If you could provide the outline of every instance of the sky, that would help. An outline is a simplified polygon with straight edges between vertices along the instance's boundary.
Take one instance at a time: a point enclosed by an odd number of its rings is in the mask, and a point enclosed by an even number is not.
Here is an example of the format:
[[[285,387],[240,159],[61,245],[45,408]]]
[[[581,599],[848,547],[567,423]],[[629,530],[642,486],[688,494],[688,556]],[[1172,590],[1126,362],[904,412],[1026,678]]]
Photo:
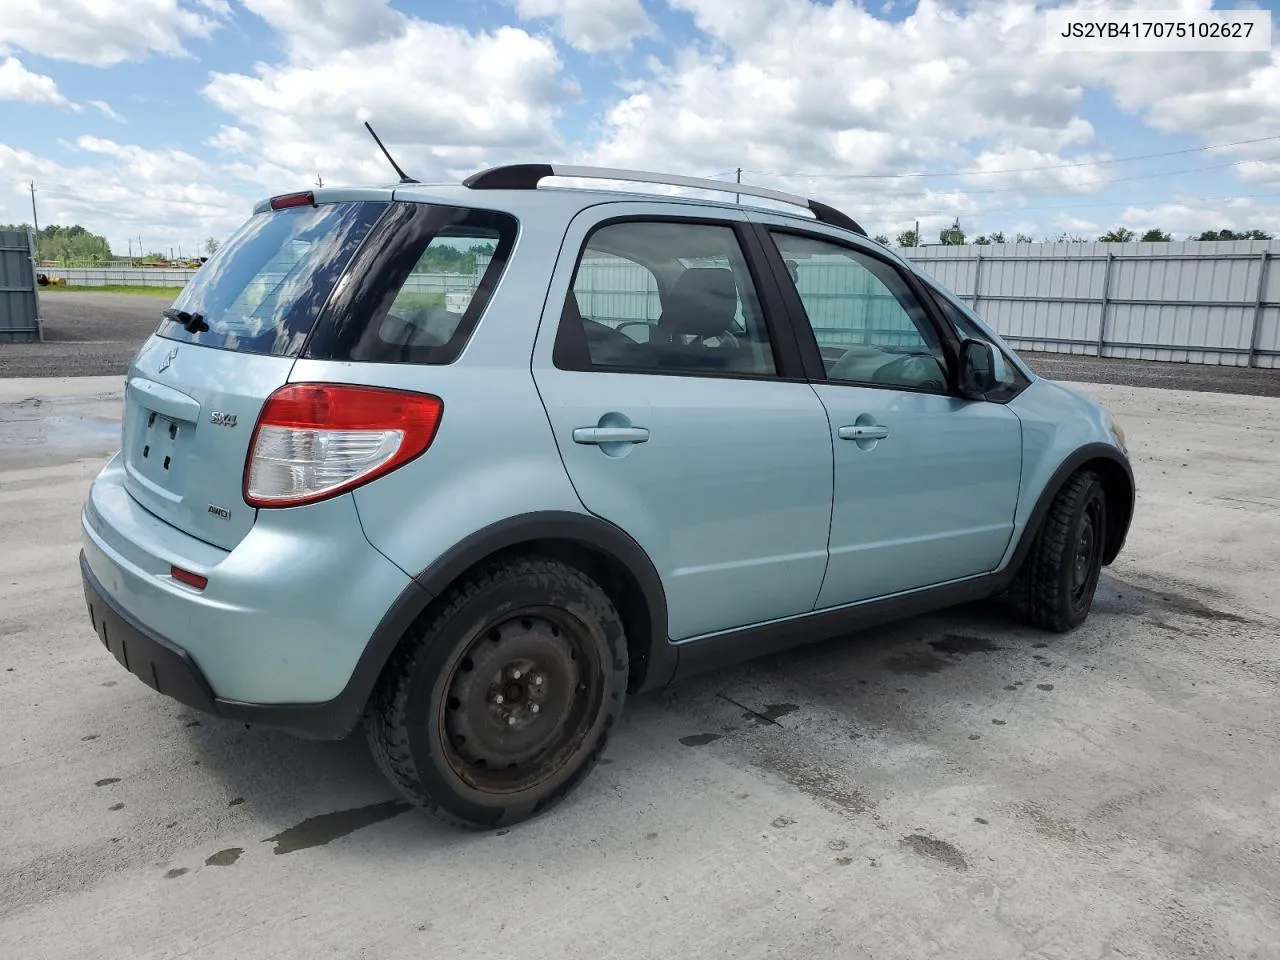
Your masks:
[[[184,252],[231,233],[260,198],[314,184],[387,183],[391,171],[361,125],[368,119],[410,176],[425,181],[458,181],[478,169],[506,161],[596,164],[733,180],[791,191],[839,206],[873,232],[895,236],[918,221],[926,243],[957,219],[969,237],[994,231],[1091,239],[1113,226],[1165,229],[1178,238],[1217,228],[1280,230],[1280,53],[1059,53],[1046,49],[1045,5],[1015,0],[435,0],[0,0],[0,222],[30,221],[32,181],[41,224],[78,223],[107,237],[114,251]],[[1279,27],[1275,1],[1147,0],[1137,3],[1078,0],[1071,6],[1110,9],[1268,9]]]

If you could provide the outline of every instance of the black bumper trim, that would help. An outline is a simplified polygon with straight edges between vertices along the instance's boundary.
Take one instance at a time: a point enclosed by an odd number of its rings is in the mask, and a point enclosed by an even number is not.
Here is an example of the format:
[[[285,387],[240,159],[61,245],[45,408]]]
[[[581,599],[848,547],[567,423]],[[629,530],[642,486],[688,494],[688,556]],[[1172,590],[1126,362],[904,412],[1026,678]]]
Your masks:
[[[100,641],[122,666],[143,683],[160,693],[197,710],[230,720],[280,729],[304,738],[331,740],[346,737],[359,722],[369,690],[353,685],[331,701],[305,704],[266,704],[246,703],[217,697],[199,667],[186,651],[149,630],[115,604],[91,570],[82,550],[80,559],[83,588],[91,622]]]

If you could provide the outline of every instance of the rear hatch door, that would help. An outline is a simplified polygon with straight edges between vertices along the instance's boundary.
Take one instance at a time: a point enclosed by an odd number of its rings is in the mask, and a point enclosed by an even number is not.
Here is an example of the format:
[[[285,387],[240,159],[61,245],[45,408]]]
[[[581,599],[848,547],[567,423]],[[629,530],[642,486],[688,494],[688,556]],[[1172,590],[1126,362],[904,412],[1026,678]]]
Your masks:
[[[173,304],[156,333],[137,354],[127,373],[122,439],[127,491],[145,509],[194,537],[230,551],[252,527],[257,513],[243,500],[243,474],[255,423],[267,396],[284,384],[336,282],[387,204],[366,200],[314,204],[310,194],[304,202],[258,211],[200,269]]]

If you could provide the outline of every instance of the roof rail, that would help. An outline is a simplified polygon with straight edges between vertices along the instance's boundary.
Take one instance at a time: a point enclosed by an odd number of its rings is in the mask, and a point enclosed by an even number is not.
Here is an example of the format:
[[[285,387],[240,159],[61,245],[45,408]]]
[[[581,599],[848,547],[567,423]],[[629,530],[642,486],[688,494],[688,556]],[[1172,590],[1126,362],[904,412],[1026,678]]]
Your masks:
[[[850,230],[865,237],[867,233],[857,222],[840,211],[818,201],[785,192],[733,182],[616,168],[539,164],[513,164],[486,169],[467,178],[462,185],[474,189],[535,189],[542,179],[553,176],[627,181],[668,185],[754,196],[805,207],[820,222]]]

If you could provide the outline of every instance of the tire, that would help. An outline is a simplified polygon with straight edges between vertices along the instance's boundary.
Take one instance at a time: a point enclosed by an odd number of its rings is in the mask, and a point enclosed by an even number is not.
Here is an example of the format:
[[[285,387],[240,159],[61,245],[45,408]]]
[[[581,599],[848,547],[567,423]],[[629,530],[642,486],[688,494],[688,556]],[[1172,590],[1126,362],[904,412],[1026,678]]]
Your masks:
[[[1010,593],[1015,606],[1030,625],[1053,632],[1066,632],[1082,624],[1089,615],[1101,570],[1106,537],[1106,496],[1101,480],[1093,471],[1080,471],[1070,476],[1055,496]]]
[[[367,711],[366,728],[372,752],[384,774],[408,799],[442,821],[481,830],[513,824],[549,810],[574,789],[594,767],[624,706],[628,671],[626,638],[619,614],[606,592],[582,571],[561,562],[536,556],[489,563],[451,588],[429,619],[411,629],[389,661]]]

